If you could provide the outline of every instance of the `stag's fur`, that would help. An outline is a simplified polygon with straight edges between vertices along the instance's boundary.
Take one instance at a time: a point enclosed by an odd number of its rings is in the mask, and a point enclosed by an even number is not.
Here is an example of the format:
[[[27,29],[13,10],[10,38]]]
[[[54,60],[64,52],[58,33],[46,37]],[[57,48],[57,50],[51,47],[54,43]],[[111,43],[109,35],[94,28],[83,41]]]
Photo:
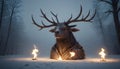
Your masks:
[[[57,42],[56,43],[53,47],[52,46],[50,58],[52,59],[56,59],[60,56],[63,57],[61,58],[65,60],[78,59],[84,59],[85,58],[85,54],[83,49],[81,45],[76,41],[72,33],[72,32],[69,31],[69,34],[67,38],[60,39],[56,39]],[[75,52],[76,55],[74,57],[70,57],[70,53],[71,51]]]

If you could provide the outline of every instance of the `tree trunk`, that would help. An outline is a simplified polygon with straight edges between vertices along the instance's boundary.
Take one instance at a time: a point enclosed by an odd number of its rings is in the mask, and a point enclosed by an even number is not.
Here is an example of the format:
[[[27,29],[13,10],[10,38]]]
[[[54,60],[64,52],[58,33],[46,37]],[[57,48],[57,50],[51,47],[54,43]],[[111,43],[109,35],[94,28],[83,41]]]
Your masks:
[[[120,43],[120,29],[119,22],[118,13],[114,11],[113,14],[114,21],[115,25],[116,32],[118,37],[119,45]]]
[[[118,9],[118,4],[114,3],[112,3],[113,13],[114,22],[117,35],[119,44],[120,46],[120,25],[119,22],[120,24],[119,20],[118,11],[117,7]],[[120,55],[120,47],[116,47],[119,49],[116,51],[118,55],[119,53]]]
[[[4,0],[2,0],[1,8],[0,19],[0,33],[1,31],[2,21],[3,17],[4,5]]]
[[[11,12],[10,19],[10,23],[9,24],[7,37],[5,44],[4,51],[4,55],[8,54],[7,53],[8,47],[8,43],[11,31],[11,28],[13,16],[15,7],[13,7]]]
[[[2,0],[1,3],[1,8],[0,12],[1,10],[0,17],[0,45],[1,49],[0,47],[1,52],[0,55],[2,55],[3,54],[2,49],[3,39],[2,32],[1,28],[2,30],[2,23],[3,19],[4,7],[4,2],[5,4],[4,0]]]

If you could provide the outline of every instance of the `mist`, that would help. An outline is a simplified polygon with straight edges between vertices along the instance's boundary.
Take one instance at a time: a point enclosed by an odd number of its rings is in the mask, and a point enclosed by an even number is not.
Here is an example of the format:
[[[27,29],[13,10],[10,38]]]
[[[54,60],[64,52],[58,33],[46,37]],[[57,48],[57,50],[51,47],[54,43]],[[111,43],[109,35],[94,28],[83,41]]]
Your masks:
[[[93,0],[61,0],[29,0],[24,0],[22,6],[22,15],[21,13],[24,23],[25,27],[24,29],[24,33],[26,36],[26,40],[27,40],[24,46],[24,48],[22,48],[23,52],[27,54],[31,53],[31,51],[33,48],[33,44],[36,44],[40,51],[40,55],[45,55],[49,56],[51,48],[55,43],[56,42],[55,40],[54,33],[49,32],[49,31],[51,28],[40,30],[39,29],[39,28],[32,24],[32,21],[31,16],[32,14],[37,23],[41,24],[41,20],[46,24],[50,25],[49,24],[49,23],[44,20],[41,16],[40,10],[41,8],[50,19],[53,16],[50,13],[50,11],[52,11],[57,14],[58,14],[58,18],[60,22],[63,22],[67,20],[71,15],[72,13],[73,17],[75,17],[77,16],[80,10],[80,5],[82,5],[83,9],[83,15],[87,15],[85,14],[89,12],[90,9],[91,15],[93,15],[95,8],[93,6]],[[77,22],[79,23],[73,23],[78,26],[76,28],[80,29],[81,30],[75,33],[74,34],[74,35],[76,39],[83,47],[85,51],[86,55],[97,55],[100,48],[104,46],[101,39],[102,36],[98,34],[93,26],[93,23]]]

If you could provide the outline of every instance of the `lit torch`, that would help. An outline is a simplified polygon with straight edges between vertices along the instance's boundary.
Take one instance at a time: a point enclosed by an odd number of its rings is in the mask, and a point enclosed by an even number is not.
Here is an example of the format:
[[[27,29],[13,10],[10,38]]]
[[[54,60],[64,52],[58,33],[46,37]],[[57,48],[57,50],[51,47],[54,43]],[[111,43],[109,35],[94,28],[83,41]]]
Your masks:
[[[75,52],[70,52],[70,56],[72,57],[75,56]]]
[[[101,52],[100,50],[99,54],[101,57],[101,61],[105,61],[105,55],[106,57],[105,50],[104,48],[101,48]]]
[[[34,45],[34,48],[32,52],[33,56],[32,60],[37,60],[37,54],[39,51],[36,47],[36,45]]]

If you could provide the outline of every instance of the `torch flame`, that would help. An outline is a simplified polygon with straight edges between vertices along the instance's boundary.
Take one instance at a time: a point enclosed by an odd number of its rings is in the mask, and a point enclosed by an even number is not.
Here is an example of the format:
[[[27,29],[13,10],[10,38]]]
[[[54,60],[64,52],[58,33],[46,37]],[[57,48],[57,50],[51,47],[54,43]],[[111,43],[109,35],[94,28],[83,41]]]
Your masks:
[[[58,60],[62,60],[62,58],[63,57],[59,56]]]
[[[70,56],[72,57],[75,56],[75,52],[70,52]]]
[[[34,48],[32,52],[33,56],[33,60],[36,60],[38,55],[36,54],[40,51],[36,48],[36,45],[34,45]]]
[[[105,61],[105,55],[106,57],[105,50],[104,48],[101,48],[101,52],[100,50],[99,55],[101,56],[101,60],[104,61]]]

